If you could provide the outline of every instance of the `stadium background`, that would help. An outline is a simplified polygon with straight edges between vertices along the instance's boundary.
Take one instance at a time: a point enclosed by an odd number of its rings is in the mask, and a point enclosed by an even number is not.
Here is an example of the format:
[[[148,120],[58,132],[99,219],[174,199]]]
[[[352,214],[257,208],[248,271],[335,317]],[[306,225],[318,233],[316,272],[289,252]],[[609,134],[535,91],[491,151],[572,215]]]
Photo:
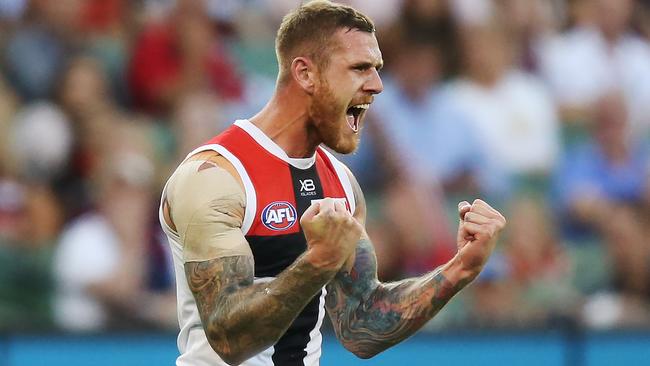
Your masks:
[[[455,206],[459,199],[483,198],[503,210],[510,223],[484,273],[416,336],[370,361],[353,360],[334,340],[327,326],[323,364],[429,364],[435,362],[562,365],[639,364],[650,361],[650,241],[650,149],[650,1],[640,0],[348,0],[375,19],[386,66],[382,73],[385,89],[371,107],[359,152],[344,159],[357,176],[367,196],[370,214],[368,228],[377,248],[381,279],[389,280],[422,273],[444,262],[454,253]],[[295,0],[0,0],[0,365],[131,365],[172,364],[175,356],[175,300],[167,246],[157,224],[156,203],[167,175],[188,151],[239,118],[251,117],[272,93],[276,69],[273,38],[282,15],[299,2]]]

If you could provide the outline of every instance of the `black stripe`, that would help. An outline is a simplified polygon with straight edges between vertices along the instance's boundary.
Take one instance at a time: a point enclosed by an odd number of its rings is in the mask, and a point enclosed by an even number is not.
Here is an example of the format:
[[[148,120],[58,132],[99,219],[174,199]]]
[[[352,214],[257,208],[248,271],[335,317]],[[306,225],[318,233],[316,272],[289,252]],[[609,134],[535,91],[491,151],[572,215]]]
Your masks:
[[[305,349],[310,339],[309,334],[315,327],[318,320],[321,291],[306,305],[306,306],[286,332],[274,346],[274,352],[272,359],[274,365],[291,366],[303,366],[307,353]]]
[[[307,353],[305,349],[310,339],[309,333],[315,328],[318,320],[320,292],[306,305],[306,306],[289,328],[286,333],[282,336],[274,346],[275,351],[272,357],[274,365],[293,366],[302,366]],[[300,169],[290,166],[297,212],[300,217],[311,204],[312,200],[323,198],[323,189],[316,168],[316,164],[307,169]],[[306,248],[306,242],[301,228],[300,236],[303,242],[303,252]]]
[[[311,201],[315,199],[323,199],[323,190],[320,179],[317,173],[316,164],[307,169],[301,169],[291,166],[290,167],[294,190],[294,194],[297,207],[298,215],[301,216],[311,204]]]
[[[275,277],[295,261],[306,249],[306,241],[302,232],[292,234],[272,236],[247,236],[246,238],[251,248],[254,257],[255,267],[255,277]]]

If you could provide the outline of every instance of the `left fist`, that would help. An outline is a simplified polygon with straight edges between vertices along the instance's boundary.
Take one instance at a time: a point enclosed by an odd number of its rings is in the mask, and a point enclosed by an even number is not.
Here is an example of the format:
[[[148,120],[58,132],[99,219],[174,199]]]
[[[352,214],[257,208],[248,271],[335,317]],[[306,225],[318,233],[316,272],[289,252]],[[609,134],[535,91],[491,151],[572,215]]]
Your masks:
[[[506,226],[506,220],[502,214],[480,199],[475,199],[471,205],[466,201],[460,202],[458,206],[460,219],[457,237],[458,253],[462,264],[463,269],[471,273],[475,276],[479,274],[495,247],[499,233]]]

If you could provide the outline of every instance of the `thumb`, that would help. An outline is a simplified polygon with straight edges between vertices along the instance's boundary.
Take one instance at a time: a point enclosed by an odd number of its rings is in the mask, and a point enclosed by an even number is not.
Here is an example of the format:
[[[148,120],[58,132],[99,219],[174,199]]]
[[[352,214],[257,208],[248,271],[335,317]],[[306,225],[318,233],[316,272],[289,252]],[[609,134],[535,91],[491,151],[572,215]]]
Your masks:
[[[462,201],[458,203],[459,220],[459,224],[457,236],[457,243],[461,248],[469,242],[473,240],[474,238],[472,234],[470,234],[465,226],[464,219],[465,215],[469,212],[471,208],[471,204],[466,201]]]
[[[471,205],[466,201],[461,201],[460,203],[459,201],[458,207],[459,217],[461,221],[464,220],[464,217],[466,213],[470,211],[471,207]]]

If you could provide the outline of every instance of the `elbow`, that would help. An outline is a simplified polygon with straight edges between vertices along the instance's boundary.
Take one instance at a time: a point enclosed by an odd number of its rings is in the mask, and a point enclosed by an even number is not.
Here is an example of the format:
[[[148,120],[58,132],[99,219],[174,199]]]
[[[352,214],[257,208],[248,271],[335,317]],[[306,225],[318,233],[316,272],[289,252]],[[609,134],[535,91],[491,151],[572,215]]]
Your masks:
[[[231,366],[235,366],[239,365],[247,359],[245,358],[239,357],[231,355],[219,355],[222,360],[226,363]]]
[[[369,359],[375,356],[380,353],[384,349],[379,349],[370,344],[358,343],[343,343],[344,347],[350,352],[360,359]]]
[[[210,340],[209,339],[209,343],[214,351],[215,351],[221,360],[227,364],[232,366],[239,365],[249,357],[247,357],[241,353],[234,351],[230,350],[226,345]]]
[[[375,356],[378,352],[356,351],[358,352],[352,352],[355,356],[361,359],[369,359]]]

